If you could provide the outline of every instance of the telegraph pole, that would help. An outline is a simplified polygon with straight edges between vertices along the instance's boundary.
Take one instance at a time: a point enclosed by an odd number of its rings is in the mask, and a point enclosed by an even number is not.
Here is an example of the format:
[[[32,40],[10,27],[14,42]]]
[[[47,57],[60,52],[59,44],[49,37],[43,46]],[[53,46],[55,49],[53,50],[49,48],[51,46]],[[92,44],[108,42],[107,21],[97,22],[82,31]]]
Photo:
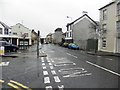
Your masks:
[[[38,31],[38,35],[37,46],[37,58],[39,58],[39,41],[40,35],[40,31]]]

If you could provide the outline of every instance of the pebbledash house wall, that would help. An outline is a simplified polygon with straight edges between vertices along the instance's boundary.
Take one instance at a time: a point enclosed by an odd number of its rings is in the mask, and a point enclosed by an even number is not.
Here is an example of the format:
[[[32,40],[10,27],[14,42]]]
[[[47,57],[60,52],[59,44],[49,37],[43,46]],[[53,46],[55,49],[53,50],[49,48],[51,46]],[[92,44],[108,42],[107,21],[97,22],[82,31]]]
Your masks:
[[[117,14],[117,2],[113,3],[112,4],[105,7],[101,9],[99,9],[100,11],[100,21],[101,27],[102,29],[102,25],[107,24],[107,31],[105,35],[104,35],[106,38],[106,47],[103,48],[102,45],[102,38],[99,39],[99,51],[103,51],[108,52],[118,53],[118,44],[116,35],[117,33],[117,21],[119,21]],[[107,10],[107,19],[105,20],[103,20],[103,10]]]
[[[94,39],[95,29],[91,28],[93,24],[94,25],[96,24],[94,24],[90,21],[88,17],[84,17],[83,19],[79,21],[74,23],[73,28],[73,38],[74,42],[78,44],[80,47],[80,49],[82,49],[86,50],[87,46],[87,40],[90,39]]]

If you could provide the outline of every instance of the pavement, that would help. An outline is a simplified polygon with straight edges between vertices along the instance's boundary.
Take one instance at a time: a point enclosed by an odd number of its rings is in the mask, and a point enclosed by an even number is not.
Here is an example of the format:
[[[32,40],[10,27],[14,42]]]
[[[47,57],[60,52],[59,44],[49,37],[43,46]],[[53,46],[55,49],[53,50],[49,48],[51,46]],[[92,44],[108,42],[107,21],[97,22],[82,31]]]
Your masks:
[[[88,51],[87,54],[95,55],[106,56],[115,56],[120,57],[120,54],[118,53],[105,52],[99,51],[94,52],[96,51]]]

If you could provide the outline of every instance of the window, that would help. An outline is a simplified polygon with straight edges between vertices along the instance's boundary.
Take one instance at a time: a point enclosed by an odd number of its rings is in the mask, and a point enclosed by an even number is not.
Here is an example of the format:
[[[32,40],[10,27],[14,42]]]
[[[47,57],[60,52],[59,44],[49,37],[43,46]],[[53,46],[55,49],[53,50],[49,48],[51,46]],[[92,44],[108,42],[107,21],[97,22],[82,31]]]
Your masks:
[[[14,32],[13,35],[17,35],[18,34]]]
[[[70,37],[72,37],[72,32],[70,32]]]
[[[8,35],[8,29],[6,27],[4,30],[4,34]]]
[[[107,18],[107,10],[105,10],[107,9],[103,10],[103,20],[106,20]]]
[[[28,33],[24,33],[25,36],[28,37]]]
[[[117,6],[117,14],[120,15],[120,3],[118,3]]]
[[[0,34],[2,34],[2,28],[0,28]]]
[[[120,32],[120,21],[118,21],[117,24],[117,32]]]
[[[106,48],[106,38],[102,38],[102,48]]]
[[[107,24],[104,24],[102,25],[103,33],[106,33],[107,29]]]

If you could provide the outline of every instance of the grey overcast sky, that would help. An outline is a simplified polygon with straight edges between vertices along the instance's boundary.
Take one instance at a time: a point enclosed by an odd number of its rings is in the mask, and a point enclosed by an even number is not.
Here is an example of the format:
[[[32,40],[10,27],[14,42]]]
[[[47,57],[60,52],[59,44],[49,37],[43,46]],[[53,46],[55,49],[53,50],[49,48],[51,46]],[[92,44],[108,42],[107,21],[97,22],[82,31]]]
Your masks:
[[[63,32],[67,31],[66,30],[66,24],[69,22],[71,22],[71,19],[69,18],[67,18],[67,16],[72,17],[72,21],[73,21],[81,16],[82,16],[82,11],[87,11],[89,16],[94,20],[97,21],[99,20],[99,11],[98,9],[112,1],[113,0],[0,0],[0,21],[1,21],[5,23],[10,26],[12,26],[18,23],[21,23],[27,27],[31,29],[35,29],[35,31],[40,30],[41,32],[41,36],[44,37],[49,33],[53,33],[55,29],[59,27],[63,29]]]

